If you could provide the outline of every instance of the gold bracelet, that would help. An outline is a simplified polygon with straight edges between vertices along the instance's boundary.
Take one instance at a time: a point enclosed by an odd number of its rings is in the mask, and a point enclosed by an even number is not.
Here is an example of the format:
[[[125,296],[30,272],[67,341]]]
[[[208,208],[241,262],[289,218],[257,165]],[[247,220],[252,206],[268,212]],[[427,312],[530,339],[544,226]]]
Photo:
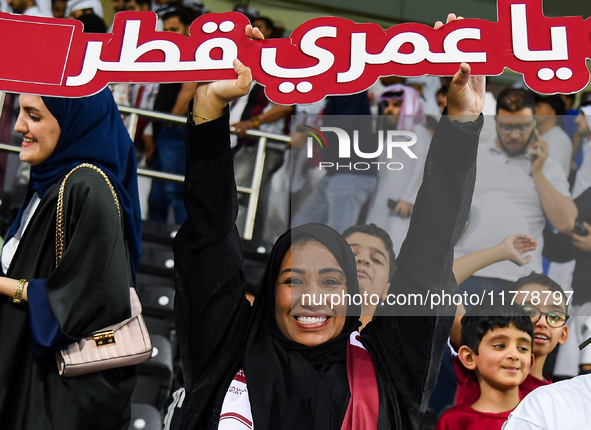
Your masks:
[[[193,116],[194,122],[196,117],[206,121],[212,121],[213,119],[208,118],[198,115],[194,113],[193,112]]]
[[[23,293],[24,287],[27,281],[24,279],[20,279],[17,283],[16,289],[12,300],[14,302],[13,303],[17,304],[21,303],[22,299],[22,295]]]
[[[260,120],[258,116],[253,116],[250,120],[253,122],[254,128],[258,129],[260,125]]]

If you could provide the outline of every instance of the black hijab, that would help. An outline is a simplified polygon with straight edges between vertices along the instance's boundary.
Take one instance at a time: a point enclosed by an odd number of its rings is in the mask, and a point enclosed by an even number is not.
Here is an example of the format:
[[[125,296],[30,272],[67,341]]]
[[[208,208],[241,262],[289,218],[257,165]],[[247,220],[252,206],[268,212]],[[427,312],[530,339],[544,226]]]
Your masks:
[[[303,238],[312,238],[327,247],[335,257],[346,277],[348,295],[358,294],[358,286],[355,260],[349,245],[339,233],[330,227],[319,224],[308,224],[293,229],[280,237],[274,245],[254,306],[243,357],[243,364],[248,386],[249,398],[254,422],[257,430],[302,430],[335,430],[340,428],[349,402],[350,396],[346,365],[347,341],[350,335],[359,325],[360,306],[351,305],[348,310],[344,327],[337,337],[317,346],[309,347],[288,339],[279,330],[275,316],[275,285],[283,259],[292,244]]]

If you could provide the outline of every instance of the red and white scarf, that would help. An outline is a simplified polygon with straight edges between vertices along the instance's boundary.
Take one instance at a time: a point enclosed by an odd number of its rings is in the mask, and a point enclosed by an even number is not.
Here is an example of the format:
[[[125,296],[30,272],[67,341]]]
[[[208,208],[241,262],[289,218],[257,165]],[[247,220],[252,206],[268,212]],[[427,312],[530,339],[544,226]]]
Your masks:
[[[347,372],[351,396],[341,430],[375,430],[377,427],[379,407],[379,398],[375,371],[370,355],[360,342],[360,333],[356,330],[350,336],[347,346]],[[223,402],[218,430],[254,430],[253,419],[248,394],[246,379],[243,369],[239,369],[231,383]]]

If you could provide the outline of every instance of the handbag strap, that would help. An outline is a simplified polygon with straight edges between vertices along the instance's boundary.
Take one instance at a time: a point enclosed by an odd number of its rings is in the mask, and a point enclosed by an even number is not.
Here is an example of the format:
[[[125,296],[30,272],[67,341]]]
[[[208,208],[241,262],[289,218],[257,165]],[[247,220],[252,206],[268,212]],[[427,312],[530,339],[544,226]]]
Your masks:
[[[64,234],[65,236],[64,227],[64,213],[63,209],[64,203],[64,194],[66,182],[71,175],[80,168],[89,168],[99,173],[106,181],[112,193],[118,211],[120,222],[121,220],[121,211],[118,197],[115,190],[108,177],[101,169],[94,165],[89,163],[83,163],[72,169],[64,178],[59,189],[57,205],[56,226],[56,267],[63,257],[64,249]]]

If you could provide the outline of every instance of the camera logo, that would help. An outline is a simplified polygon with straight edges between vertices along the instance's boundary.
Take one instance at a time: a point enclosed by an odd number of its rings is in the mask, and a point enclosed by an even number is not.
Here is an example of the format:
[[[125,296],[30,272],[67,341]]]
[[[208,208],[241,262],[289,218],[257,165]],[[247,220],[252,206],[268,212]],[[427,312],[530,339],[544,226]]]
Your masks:
[[[377,136],[377,146],[375,152],[364,152],[360,149],[359,140],[359,130],[353,130],[353,140],[346,131],[338,127],[322,127],[318,130],[309,126],[303,126],[310,135],[307,139],[307,158],[313,158],[313,146],[315,140],[322,150],[329,149],[323,132],[332,132],[336,134],[338,141],[338,159],[345,161],[351,158],[352,150],[357,158],[376,161],[349,163],[342,164],[329,161],[323,161],[319,163],[319,169],[334,168],[338,170],[367,170],[376,166],[378,171],[382,165],[390,170],[401,170],[404,166],[400,161],[392,161],[395,148],[399,149],[397,153],[401,151],[410,159],[418,159],[417,155],[410,148],[417,143],[417,136],[414,132],[403,130],[379,130]],[[385,160],[383,154],[385,148],[386,154]]]
[[[321,149],[323,149],[323,141],[325,147],[328,148],[327,142],[325,137],[320,131],[313,127],[306,125],[302,125],[301,128],[303,128],[305,132],[311,135],[319,144]],[[310,137],[308,141],[308,155],[312,149],[312,142]],[[312,158],[309,154],[307,158]]]

